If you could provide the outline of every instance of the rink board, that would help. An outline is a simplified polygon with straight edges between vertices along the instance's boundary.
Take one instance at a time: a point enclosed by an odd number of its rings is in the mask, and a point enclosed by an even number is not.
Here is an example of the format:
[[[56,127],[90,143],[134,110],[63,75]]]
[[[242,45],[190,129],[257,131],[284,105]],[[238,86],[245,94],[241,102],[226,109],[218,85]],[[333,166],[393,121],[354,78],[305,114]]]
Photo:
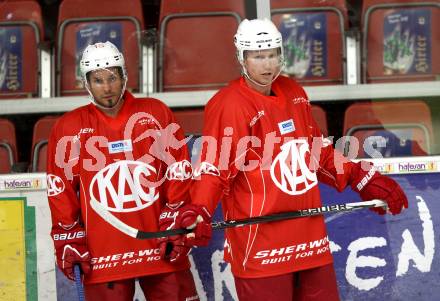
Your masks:
[[[397,175],[392,176],[403,188],[408,198],[410,206],[403,214],[396,216],[388,215],[380,216],[368,209],[350,213],[326,216],[327,226],[336,268],[341,300],[375,300],[402,301],[407,300],[432,301],[434,296],[440,296],[439,273],[440,259],[438,248],[440,241],[440,173]],[[233,300],[233,281],[230,277],[229,267],[220,259],[223,241],[221,233],[215,233],[214,242],[206,249],[197,249],[192,252],[198,272],[203,283],[203,291],[209,300]],[[358,194],[348,189],[341,193],[325,185],[320,185],[323,202],[327,204],[352,202],[360,200]],[[219,213],[215,218],[220,218]]]
[[[405,300],[432,301],[434,296],[440,296],[439,274],[440,262],[438,249],[440,228],[440,172],[399,175],[392,175],[401,185],[408,197],[411,207],[399,216],[380,216],[368,210],[326,217],[340,290],[341,300]],[[2,237],[0,266],[2,270],[0,300],[77,300],[73,283],[66,280],[62,274],[56,271],[53,258],[53,248],[48,234],[50,230],[50,215],[43,186],[33,191],[1,191],[0,210]],[[217,230],[209,247],[194,249],[191,256],[193,264],[193,272],[201,300],[234,300],[235,290],[229,267],[223,260],[223,233]],[[359,200],[358,195],[350,190],[340,193],[324,185],[320,185],[324,204],[353,202]],[[221,220],[220,213],[217,209],[215,220]],[[137,300],[145,300],[141,295]]]

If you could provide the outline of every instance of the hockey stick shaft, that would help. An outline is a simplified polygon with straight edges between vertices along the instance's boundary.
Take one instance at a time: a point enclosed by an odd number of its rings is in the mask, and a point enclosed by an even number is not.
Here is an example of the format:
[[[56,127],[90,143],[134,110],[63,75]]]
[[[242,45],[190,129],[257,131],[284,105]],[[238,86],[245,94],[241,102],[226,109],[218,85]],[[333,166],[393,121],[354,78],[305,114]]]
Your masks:
[[[228,228],[282,220],[313,216],[339,212],[347,212],[365,208],[380,207],[386,207],[386,203],[380,200],[372,200],[370,201],[352,203],[338,204],[288,212],[284,212],[271,215],[254,217],[243,219],[226,221],[214,222],[211,224],[213,230],[219,230]],[[174,229],[156,232],[147,232],[136,229],[126,224],[117,218],[108,211],[96,200],[92,199],[90,203],[92,207],[103,219],[122,232],[132,237],[139,239],[150,239],[185,234],[193,231],[189,229]]]
[[[381,207],[382,203],[369,201],[366,205],[366,202],[360,203],[353,203],[339,204],[324,206],[320,207],[288,212],[277,213],[272,215],[263,216],[259,216],[250,218],[237,220],[225,221],[216,222],[212,223],[212,229],[223,229],[248,225],[291,219],[303,217],[307,217],[326,214],[333,213],[342,212],[346,212],[366,208],[377,207]],[[384,206],[387,204],[383,204]]]
[[[81,282],[81,271],[79,265],[74,265],[75,284],[79,301],[85,301],[83,286]]]

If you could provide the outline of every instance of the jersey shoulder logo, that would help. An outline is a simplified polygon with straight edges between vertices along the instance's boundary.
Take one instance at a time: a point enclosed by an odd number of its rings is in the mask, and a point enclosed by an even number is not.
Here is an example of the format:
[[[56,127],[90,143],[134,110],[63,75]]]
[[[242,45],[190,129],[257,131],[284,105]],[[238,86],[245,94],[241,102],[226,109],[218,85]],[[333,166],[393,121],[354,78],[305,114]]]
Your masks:
[[[74,136],[72,140],[74,143],[80,140],[81,135],[86,134],[92,134],[94,133],[94,129],[92,128],[81,128],[78,133]]]
[[[216,168],[213,164],[206,162],[201,162],[199,166],[195,169],[193,174],[193,178],[197,178],[203,174],[207,174],[216,176],[220,176],[220,173],[217,167]]]
[[[272,180],[279,189],[290,195],[300,195],[309,190],[317,184],[317,177],[315,172],[311,171],[307,165],[306,157],[310,159],[310,154],[309,145],[306,140],[301,140],[292,140],[281,146],[281,152],[276,157],[271,166],[270,172]]]
[[[55,196],[61,193],[65,190],[65,184],[62,179],[58,176],[52,174],[48,174],[46,178],[47,180],[47,192],[49,197]]]
[[[252,127],[253,127],[260,118],[265,114],[264,110],[260,110],[262,111],[258,111],[258,113],[254,116],[250,122],[249,126]]]
[[[297,96],[299,97],[294,97],[292,98],[292,102],[295,104],[308,103],[309,101],[305,98],[301,96]]]
[[[186,180],[191,178],[192,174],[192,167],[191,163],[187,160],[183,160],[183,161],[176,162],[168,166],[166,173],[166,178],[169,180],[179,180],[181,181]]]

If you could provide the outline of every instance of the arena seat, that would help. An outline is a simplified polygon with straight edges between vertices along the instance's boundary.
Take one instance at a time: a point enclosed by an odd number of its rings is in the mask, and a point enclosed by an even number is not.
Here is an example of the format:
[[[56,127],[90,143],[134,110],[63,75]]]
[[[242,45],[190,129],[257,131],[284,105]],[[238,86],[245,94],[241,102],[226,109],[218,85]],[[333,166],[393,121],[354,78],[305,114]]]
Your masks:
[[[356,151],[354,138],[359,141],[359,150],[356,157],[371,157],[373,148],[383,156],[387,157],[421,155],[427,155],[431,154],[431,148],[433,144],[433,128],[431,118],[431,112],[428,106],[424,101],[418,100],[403,100],[399,101],[387,102],[382,101],[378,102],[361,102],[350,105],[345,112],[343,132],[345,136],[352,136],[344,142],[344,154],[352,156]],[[365,146],[371,148],[368,150],[363,147],[366,140]],[[386,145],[381,145],[384,141]]]
[[[438,80],[440,75],[440,59],[437,55],[440,51],[440,0],[417,1],[413,0],[364,0],[362,10],[362,82],[382,82]]]
[[[328,129],[326,112],[320,106],[316,105],[311,105],[311,112],[313,117],[317,123],[320,130],[322,134],[326,137],[328,136]]]
[[[85,94],[78,64],[83,51],[87,45],[99,42],[109,41],[116,45],[124,55],[128,76],[127,89],[133,92],[139,92],[142,81],[142,65],[141,36],[144,24],[141,1],[137,0],[118,1],[106,0],[97,0],[93,1],[83,0],[62,0],[59,10],[56,57],[56,68],[57,96]]]
[[[178,124],[183,128],[185,135],[201,135],[203,128],[204,108],[198,109],[190,109],[174,111],[174,115]]]
[[[187,143],[188,148],[190,157],[192,163],[195,163],[199,155],[200,151],[200,140],[197,140],[202,134],[204,119],[204,108],[199,108],[197,109],[190,109],[174,111],[173,113],[175,117],[177,122],[183,129],[186,137],[191,136]]]
[[[40,87],[39,83],[40,77],[40,66],[39,59],[40,55],[39,46],[44,37],[43,22],[41,14],[41,9],[37,1],[28,0],[24,1],[0,1],[0,98],[12,98],[35,97],[39,96],[40,92]]]
[[[158,88],[159,92],[168,91],[201,90],[217,89],[225,85],[231,80],[240,76],[240,67],[236,61],[233,38],[238,26],[244,15],[244,0],[230,0],[226,1],[210,0],[168,0],[161,1],[159,31],[159,47],[157,61],[158,72],[157,76]]]
[[[46,116],[39,119],[35,124],[33,130],[32,148],[31,161],[31,168],[30,168],[32,172],[41,172],[46,171],[47,153],[47,145],[51,130],[54,125],[59,118],[58,116]]]
[[[348,18],[345,0],[302,0],[298,1],[284,0],[271,0],[271,11],[272,19],[279,29],[283,37],[285,62],[284,73],[304,85],[342,84],[346,82],[346,72],[345,59],[346,55],[345,42],[345,31],[348,27]]]
[[[0,174],[5,173],[10,173],[15,162],[17,162],[17,153],[16,138],[15,127],[13,123],[7,119],[0,118]]]

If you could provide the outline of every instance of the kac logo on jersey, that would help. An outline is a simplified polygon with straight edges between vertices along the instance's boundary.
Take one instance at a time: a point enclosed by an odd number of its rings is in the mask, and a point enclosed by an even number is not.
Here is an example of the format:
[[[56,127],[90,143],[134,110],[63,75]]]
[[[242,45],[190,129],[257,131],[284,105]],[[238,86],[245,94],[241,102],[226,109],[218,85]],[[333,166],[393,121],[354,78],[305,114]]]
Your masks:
[[[176,162],[170,165],[167,169],[166,174],[166,178],[169,180],[179,180],[181,181],[189,179],[192,177],[192,167],[191,163],[187,160],[183,160],[183,161]]]
[[[307,165],[306,160],[308,154],[310,158],[309,144],[304,140],[292,140],[281,146],[281,151],[277,156],[271,166],[271,170],[270,170],[272,179],[276,186],[284,192],[290,195],[299,195],[304,193],[316,185],[317,185],[317,178],[316,173],[311,171]]]
[[[65,185],[62,179],[58,176],[52,174],[48,174],[46,178],[47,178],[47,192],[49,197],[55,196],[63,192],[65,188]]]
[[[131,140],[127,139],[128,140],[124,140],[109,142],[108,145],[108,149],[110,154],[118,153],[123,152],[127,152],[132,151],[132,144]]]
[[[195,169],[193,174],[193,178],[197,178],[203,174],[207,174],[216,176],[220,176],[220,172],[217,167],[216,168],[213,164],[206,162],[201,162],[199,166]]]
[[[292,119],[291,119],[278,123],[279,128],[281,135],[283,135],[294,131],[295,129],[294,123]]]
[[[159,198],[159,192],[156,192],[157,183],[150,182],[148,179],[155,178],[157,173],[154,167],[143,162],[125,160],[121,160],[107,166],[95,174],[90,184],[89,191],[90,197],[98,201],[104,206],[106,210],[116,212],[131,212],[141,210],[150,206]]]

